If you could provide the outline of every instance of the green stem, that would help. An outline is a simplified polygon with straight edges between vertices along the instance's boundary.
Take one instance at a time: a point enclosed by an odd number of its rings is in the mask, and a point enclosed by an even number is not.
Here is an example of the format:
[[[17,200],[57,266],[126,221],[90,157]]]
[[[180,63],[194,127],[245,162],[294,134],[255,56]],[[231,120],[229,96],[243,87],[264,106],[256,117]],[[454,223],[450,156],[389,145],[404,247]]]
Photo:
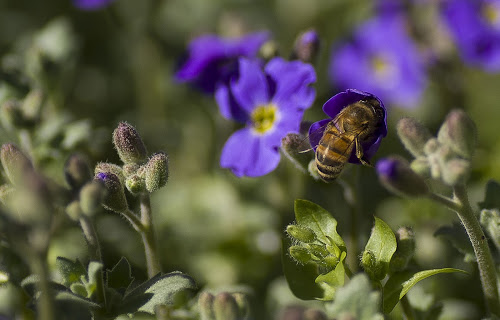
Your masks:
[[[492,314],[500,317],[500,305],[495,267],[491,253],[485,236],[477,218],[472,209],[469,202],[466,190],[465,185],[459,185],[454,187],[454,198],[450,199],[436,194],[430,194],[429,197],[435,201],[446,206],[456,212],[461,221],[464,226],[473,247],[477,260],[483,292],[488,310]]]
[[[143,227],[141,221],[136,214],[131,211],[132,210],[128,210],[126,211],[120,212],[129,222],[135,230],[142,234],[143,231]]]
[[[156,239],[155,238],[154,229],[152,223],[152,217],[150,201],[150,197],[148,193],[143,193],[140,197],[140,201],[141,223],[142,227],[141,234],[143,242],[145,249],[147,269],[148,275],[150,279],[155,275],[161,272],[161,267],[157,255]]]
[[[410,304],[406,295],[402,297],[400,301],[404,317],[404,319],[409,320],[414,320],[415,318],[415,314],[413,309]]]
[[[54,308],[53,309],[54,304],[52,292],[50,285],[48,268],[45,259],[45,255],[37,253],[34,253],[31,263],[32,268],[34,273],[39,276],[38,289],[41,293],[37,300],[37,320],[51,320],[55,319]]]

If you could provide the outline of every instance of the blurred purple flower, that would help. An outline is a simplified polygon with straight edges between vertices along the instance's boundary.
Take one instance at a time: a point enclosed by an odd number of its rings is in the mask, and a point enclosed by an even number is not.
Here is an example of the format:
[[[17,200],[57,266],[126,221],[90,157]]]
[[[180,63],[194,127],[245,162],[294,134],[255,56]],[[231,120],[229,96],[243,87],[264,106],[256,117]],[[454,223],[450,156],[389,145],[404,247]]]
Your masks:
[[[500,1],[496,0],[445,0],[442,9],[442,14],[451,34],[457,45],[463,59],[468,63],[479,66],[488,71],[496,72],[500,70]]]
[[[237,74],[238,70],[238,63],[237,61],[239,57],[247,57],[251,58],[256,56],[260,48],[269,38],[269,32],[257,32],[238,38],[223,38],[216,35],[207,35],[201,36],[193,40],[189,45],[187,56],[179,69],[174,76],[177,81],[190,83],[199,89],[207,93],[214,93],[218,86],[227,84],[230,78]]]
[[[376,130],[371,139],[362,142],[361,146],[363,149],[365,158],[369,160],[377,151],[383,138],[387,135],[387,116],[386,109],[382,101],[372,94],[354,89],[347,89],[346,91],[338,93],[327,101],[323,106],[323,111],[330,117],[313,123],[309,129],[309,142],[315,151],[321,139],[328,123],[334,119],[344,108],[353,103],[363,100],[370,100],[375,99],[380,105],[384,111],[384,125]],[[355,150],[354,150],[349,159],[349,163],[360,164],[359,160],[355,154]]]
[[[286,134],[299,131],[300,124],[304,111],[313,103],[315,96],[315,90],[310,86],[316,79],[315,71],[311,65],[298,61],[287,62],[281,58],[274,58],[267,63],[263,70],[259,62],[244,58],[239,58],[239,76],[232,78],[226,90],[219,92],[217,99],[221,112],[232,119],[247,124],[244,128],[237,131],[230,137],[223,148],[220,163],[221,167],[230,169],[237,177],[246,176],[253,177],[265,175],[276,168],[280,160],[279,148],[281,144],[281,140]]]
[[[423,55],[419,53],[415,44],[406,31],[404,15],[388,10],[366,22],[357,29],[352,40],[332,52],[329,74],[331,81],[342,89],[357,88],[374,93],[388,103],[410,108],[417,105],[425,88],[427,80]]]
[[[97,10],[102,8],[110,4],[110,3],[115,0],[73,0],[74,6],[82,10]]]

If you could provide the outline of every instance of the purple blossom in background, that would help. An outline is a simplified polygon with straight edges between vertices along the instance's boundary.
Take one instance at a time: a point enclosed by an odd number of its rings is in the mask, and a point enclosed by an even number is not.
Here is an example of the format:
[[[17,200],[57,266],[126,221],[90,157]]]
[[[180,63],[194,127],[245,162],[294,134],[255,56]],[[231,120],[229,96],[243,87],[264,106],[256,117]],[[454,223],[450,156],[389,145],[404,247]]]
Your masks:
[[[239,76],[232,79],[226,90],[217,96],[217,101],[222,113],[234,120],[245,123],[245,127],[235,132],[228,140],[223,148],[220,163],[221,167],[230,169],[238,177],[246,176],[253,177],[265,175],[276,168],[280,160],[279,148],[281,144],[281,139],[287,134],[293,132],[298,133],[304,110],[310,107],[315,97],[315,90],[310,86],[316,79],[315,71],[311,65],[298,61],[289,62],[279,58],[272,58],[263,69],[258,61],[239,58]]]
[[[102,8],[110,4],[110,3],[115,0],[73,0],[74,6],[82,10],[97,10]]]
[[[479,66],[488,71],[500,71],[500,0],[448,0],[444,2],[442,9],[442,15],[457,46],[463,59],[468,63]]]
[[[384,125],[377,130],[373,135],[373,140],[362,142],[361,146],[363,149],[365,158],[369,160],[377,151],[383,138],[387,135],[387,114],[386,109],[382,101],[372,94],[354,89],[350,89],[337,94],[328,100],[323,106],[323,110],[329,118],[313,123],[309,129],[309,141],[315,151],[318,144],[323,135],[325,129],[328,123],[334,119],[344,108],[353,103],[363,100],[367,100],[376,99],[384,111]],[[360,164],[359,160],[356,156],[354,149],[349,159],[349,163]]]
[[[424,59],[407,33],[404,18],[401,14],[392,13],[388,10],[366,22],[357,29],[351,41],[340,46],[337,44],[332,54],[329,70],[329,75],[332,82],[341,89],[356,88],[375,94],[388,103],[410,108],[415,106],[419,103],[427,82]]]
[[[259,32],[246,35],[239,38],[223,38],[216,35],[207,35],[201,36],[193,40],[189,45],[187,56],[185,60],[175,75],[176,81],[190,83],[201,90],[207,93],[214,93],[219,86],[227,84],[230,78],[238,74],[238,57],[255,57],[258,53],[260,48],[269,38],[269,32]]]

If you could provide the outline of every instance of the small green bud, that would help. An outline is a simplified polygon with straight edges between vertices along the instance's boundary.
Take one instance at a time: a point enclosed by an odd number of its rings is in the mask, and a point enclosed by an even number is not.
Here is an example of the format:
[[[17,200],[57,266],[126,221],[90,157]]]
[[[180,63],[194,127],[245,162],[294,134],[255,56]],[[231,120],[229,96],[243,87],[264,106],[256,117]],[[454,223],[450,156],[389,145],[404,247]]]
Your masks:
[[[406,160],[396,157],[390,157],[381,160],[377,163],[376,168],[380,182],[389,190],[397,194],[410,197],[417,197],[426,195],[429,191],[428,187],[423,178],[413,171]]]
[[[84,185],[80,191],[79,195],[80,199],[80,205],[83,213],[88,216],[93,216],[97,212],[105,198],[106,190],[102,183],[94,180]]]
[[[33,171],[33,166],[31,162],[26,155],[25,155],[13,144],[8,143],[1,146],[0,157],[1,163],[8,178],[13,185],[16,185],[20,183],[27,171]]]
[[[198,304],[200,312],[200,320],[215,320],[215,314],[213,308],[214,299],[215,299],[214,295],[208,292],[202,292],[199,297],[198,300]]]
[[[239,310],[239,315],[238,319],[247,319],[250,313],[250,305],[246,294],[238,292],[234,293],[231,293],[236,302],[238,306]]]
[[[80,154],[72,154],[67,160],[64,167],[64,171],[66,180],[69,185],[72,189],[78,189],[82,187],[86,183],[92,179],[92,175],[91,170],[86,157]]]
[[[295,41],[293,50],[292,55],[292,59],[299,59],[305,62],[309,63],[314,61],[319,51],[320,47],[320,39],[317,33],[314,29],[310,29],[298,35]]]
[[[146,148],[140,136],[133,126],[125,122],[121,122],[118,126],[113,133],[113,142],[116,149],[122,162],[126,164],[129,163],[141,163],[145,161],[147,157],[147,153]]]
[[[130,177],[130,176],[135,174],[139,174],[139,172],[138,172],[141,167],[141,166],[135,163],[127,163],[129,164],[124,164],[122,168],[123,169],[123,173],[125,177]]]
[[[126,188],[133,194],[138,194],[143,192],[147,190],[146,189],[145,179],[136,174],[128,177],[125,182]]]
[[[305,264],[309,263],[312,259],[311,253],[306,248],[299,246],[290,246],[289,249],[289,253],[292,258],[297,262],[300,264]]]
[[[168,180],[169,173],[168,162],[168,157],[164,152],[160,152],[153,155],[149,160],[145,166],[145,170],[144,174],[145,178],[145,182],[147,191],[151,193],[165,186]]]
[[[475,124],[463,110],[456,109],[451,111],[447,116],[438,133],[438,140],[442,143],[448,145],[457,154],[469,160],[472,156],[476,145],[477,131]]]
[[[413,155],[417,157],[425,155],[424,151],[424,147],[427,142],[432,138],[432,136],[428,129],[419,122],[412,118],[407,117],[400,119],[397,125],[397,132],[400,139],[403,144],[408,151]]]
[[[21,107],[20,103],[16,100],[8,100],[2,104],[1,109],[1,118],[4,126],[11,129],[14,128],[24,127],[26,122]]]
[[[213,304],[213,308],[216,320],[239,320],[239,309],[235,299],[231,294],[226,292],[223,292],[216,295]]]
[[[431,167],[429,161],[426,157],[418,157],[411,162],[410,166],[413,171],[424,178],[430,178],[431,176]]]
[[[320,310],[314,309],[308,309],[304,311],[303,315],[303,319],[306,320],[328,320],[328,319],[325,313]]]
[[[385,269],[382,264],[377,262],[377,260],[375,256],[371,251],[365,250],[362,255],[361,262],[363,268],[370,278],[374,280],[382,280],[386,275]]]
[[[336,255],[330,254],[324,258],[324,262],[330,267],[333,269],[337,266],[340,261],[338,257]]]
[[[308,246],[312,254],[319,258],[323,258],[329,255],[330,253],[322,243],[321,245],[319,244],[309,243]]]
[[[308,139],[304,135],[293,133],[289,133],[282,139],[281,144],[281,149],[283,153],[297,168],[303,172],[306,172],[310,161],[312,157],[310,152],[306,152],[311,150]]]
[[[424,148],[424,152],[426,156],[436,153],[441,146],[437,139],[435,138],[431,138],[425,143]]]
[[[95,180],[103,182],[106,190],[107,191],[103,201],[103,205],[106,209],[120,213],[128,210],[128,206],[124,191],[123,185],[121,184],[120,180],[116,175],[112,173],[107,173],[101,172],[95,175]]]
[[[4,204],[6,204],[7,203],[9,198],[13,193],[15,190],[15,189],[12,185],[6,184],[2,185],[0,185],[0,202]]]
[[[81,208],[80,203],[78,200],[74,200],[68,206],[67,205],[65,210],[68,216],[74,221],[78,221],[83,213]]]
[[[409,227],[400,227],[396,233],[397,247],[396,251],[393,255],[390,262],[390,270],[393,272],[401,271],[405,269],[408,263],[413,256],[415,252],[415,236],[413,230]]]
[[[500,213],[498,209],[483,209],[480,214],[480,222],[499,251],[500,249]]]
[[[39,89],[35,89],[30,91],[23,101],[21,107],[23,114],[27,121],[31,124],[35,124],[38,120],[40,116],[41,110],[45,99],[43,91]]]
[[[460,184],[464,184],[468,178],[471,170],[471,165],[469,160],[459,159],[453,159],[448,161],[442,166],[441,173],[442,179],[444,183],[450,186],[454,186]]]
[[[316,239],[316,235],[313,230],[309,228],[296,225],[291,225],[287,226],[286,231],[291,237],[301,242],[308,243],[314,242]]]
[[[100,173],[110,173],[116,175],[119,179],[122,184],[124,184],[125,178],[123,171],[121,167],[115,164],[103,162],[99,162],[96,166],[94,170],[94,174],[95,176]]]

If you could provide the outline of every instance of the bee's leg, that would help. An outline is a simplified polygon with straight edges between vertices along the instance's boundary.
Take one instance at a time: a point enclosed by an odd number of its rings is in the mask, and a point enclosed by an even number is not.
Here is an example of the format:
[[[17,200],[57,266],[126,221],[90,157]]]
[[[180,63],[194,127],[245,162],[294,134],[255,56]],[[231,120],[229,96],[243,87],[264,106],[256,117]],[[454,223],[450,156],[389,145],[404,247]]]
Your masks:
[[[366,166],[372,167],[372,166],[368,159],[367,160],[364,156],[363,150],[360,143],[358,138],[355,138],[356,157],[358,158],[361,163],[362,164]]]

